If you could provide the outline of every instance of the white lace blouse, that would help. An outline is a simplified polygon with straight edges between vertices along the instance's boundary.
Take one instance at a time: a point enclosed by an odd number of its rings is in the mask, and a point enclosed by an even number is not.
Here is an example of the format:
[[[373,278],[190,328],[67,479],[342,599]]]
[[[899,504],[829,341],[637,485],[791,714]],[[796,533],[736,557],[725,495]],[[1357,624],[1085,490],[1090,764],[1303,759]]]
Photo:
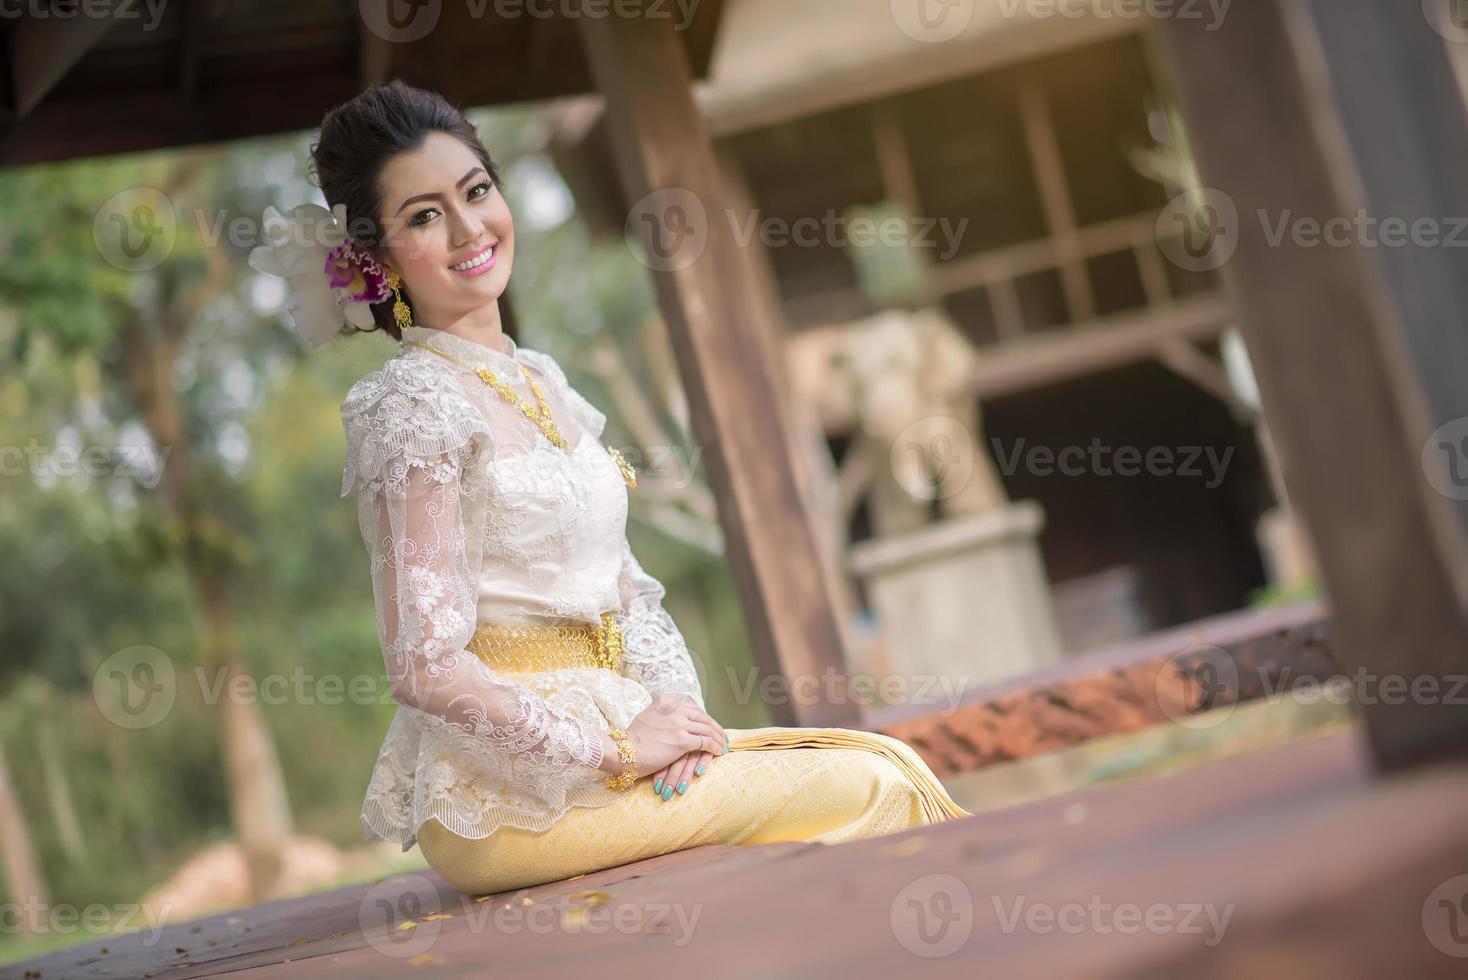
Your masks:
[[[340,407],[348,447],[341,496],[356,490],[361,531],[370,557],[379,636],[389,683],[399,705],[376,761],[360,818],[364,837],[399,841],[407,851],[430,816],[461,837],[483,838],[502,825],[544,831],[572,806],[604,806],[622,795],[603,786],[601,733],[626,726],[662,691],[681,692],[703,706],[701,687],[683,636],[661,605],[665,588],[643,570],[626,543],[627,488],[618,466],[599,441],[606,418],[569,385],[555,359],[503,337],[503,350],[424,326],[404,330],[404,339],[427,343],[508,383],[533,407],[537,402],[516,363],[531,369],[571,450],[559,449],[528,419],[471,371],[433,352],[410,346],[353,385]],[[500,674],[465,649],[478,623],[598,623],[604,610],[615,611],[624,636],[625,662],[621,675],[604,669],[574,669],[537,673]]]

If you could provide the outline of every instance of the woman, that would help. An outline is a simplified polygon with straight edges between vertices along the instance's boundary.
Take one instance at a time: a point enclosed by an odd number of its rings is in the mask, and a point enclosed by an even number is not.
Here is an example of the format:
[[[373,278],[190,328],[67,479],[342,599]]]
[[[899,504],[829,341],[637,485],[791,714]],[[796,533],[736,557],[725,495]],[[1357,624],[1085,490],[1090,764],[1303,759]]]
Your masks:
[[[633,468],[599,441],[606,417],[570,387],[557,362],[503,334],[498,304],[514,262],[514,227],[494,165],[472,126],[442,97],[394,81],[367,91],[328,114],[312,152],[320,185],[335,214],[306,205],[287,220],[267,210],[268,241],[250,257],[255,267],[292,279],[296,330],[314,347],[342,329],[384,331],[402,344],[402,352],[352,386],[341,407],[348,449],[342,493],[356,492],[363,538],[370,555],[380,640],[398,710],[377,760],[362,813],[364,835],[420,846],[429,865],[465,893],[482,894],[536,884],[701,844],[852,840],[963,815],[912,748],[891,737],[843,729],[726,729],[709,715],[684,637],[662,606],[664,587],[644,571],[628,547],[625,529]],[[303,233],[311,216],[326,218],[313,245]]]

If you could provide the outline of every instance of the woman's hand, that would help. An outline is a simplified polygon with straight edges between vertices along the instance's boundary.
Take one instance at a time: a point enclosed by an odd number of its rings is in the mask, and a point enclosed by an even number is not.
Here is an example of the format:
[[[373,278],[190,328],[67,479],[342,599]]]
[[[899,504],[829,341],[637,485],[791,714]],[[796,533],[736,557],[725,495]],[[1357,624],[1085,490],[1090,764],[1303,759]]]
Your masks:
[[[664,769],[655,774],[652,789],[666,800],[670,799],[679,786],[683,787],[682,792],[686,792],[696,776],[702,774],[714,756],[713,752],[695,750],[681,757]],[[718,754],[724,754],[721,748]]]
[[[727,737],[722,727],[690,698],[678,694],[660,693],[653,696],[652,704],[635,718],[627,730],[627,735],[636,748],[637,759],[634,767],[638,775],[654,774],[654,788],[667,800],[682,781],[691,782],[699,766],[707,766],[714,756],[727,752]]]

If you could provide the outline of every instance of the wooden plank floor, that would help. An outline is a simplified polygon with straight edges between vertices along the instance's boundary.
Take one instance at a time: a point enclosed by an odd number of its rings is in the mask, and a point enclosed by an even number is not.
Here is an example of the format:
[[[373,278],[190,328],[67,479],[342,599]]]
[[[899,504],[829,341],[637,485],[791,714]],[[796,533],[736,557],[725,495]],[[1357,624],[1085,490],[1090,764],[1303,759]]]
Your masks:
[[[588,975],[644,978],[654,971],[705,977],[1087,976],[1096,977],[1372,976],[1463,977],[1468,940],[1449,905],[1468,911],[1468,877],[1455,892],[1451,878],[1468,872],[1468,767],[1438,767],[1383,781],[1370,775],[1358,730],[1351,729],[1169,776],[1105,787],[980,814],[973,818],[841,846],[798,843],[757,847],[703,847],[480,901],[460,896],[428,871],[168,927],[149,945],[142,934],[70,950],[12,968],[10,975],[54,978],[169,976],[307,977]]]

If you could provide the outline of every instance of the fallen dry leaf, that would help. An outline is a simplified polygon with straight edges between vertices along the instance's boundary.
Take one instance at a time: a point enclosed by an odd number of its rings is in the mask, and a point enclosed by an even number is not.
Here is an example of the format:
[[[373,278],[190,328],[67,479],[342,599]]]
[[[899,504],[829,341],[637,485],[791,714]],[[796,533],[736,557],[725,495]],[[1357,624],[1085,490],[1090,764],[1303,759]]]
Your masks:
[[[581,901],[591,905],[599,905],[611,900],[613,896],[608,892],[600,890],[585,890],[568,896],[570,901]]]

